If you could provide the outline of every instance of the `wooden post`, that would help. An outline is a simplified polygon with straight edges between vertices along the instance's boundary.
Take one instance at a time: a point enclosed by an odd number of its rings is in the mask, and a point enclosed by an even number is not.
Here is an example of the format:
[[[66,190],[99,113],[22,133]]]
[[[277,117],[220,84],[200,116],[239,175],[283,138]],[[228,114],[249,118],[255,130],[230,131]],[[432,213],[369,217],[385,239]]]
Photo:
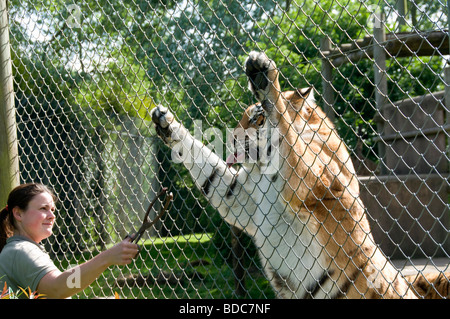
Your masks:
[[[445,84],[444,82],[445,88],[444,98],[445,114],[445,122],[444,126],[447,127],[450,125],[450,67],[446,67],[444,70],[444,78]],[[450,143],[450,139],[448,136],[447,138],[447,156],[450,157],[450,152],[449,147]],[[449,164],[446,171],[450,171],[450,165]],[[450,61],[447,61],[448,64]]]
[[[386,52],[383,44],[386,40],[384,25],[384,13],[378,12],[374,18],[374,46],[373,50],[374,62],[374,74],[375,96],[377,111],[379,115],[378,117],[377,130],[380,137],[384,134],[383,106],[387,104],[387,94],[388,90],[387,86],[386,67]],[[380,170],[381,174],[387,174],[387,169],[384,163],[386,151],[385,150],[385,145],[382,138],[378,144],[378,149],[380,160]]]
[[[449,42],[450,40],[450,0],[447,0],[447,23],[448,31],[447,31],[449,38]],[[449,52],[450,50],[450,41],[449,43]]]
[[[408,8],[407,0],[397,0],[397,3],[396,3],[398,15],[397,19],[399,26],[403,26],[407,24],[406,18],[407,14]]]
[[[322,65],[321,69],[322,83],[323,105],[325,113],[330,119],[333,123],[335,118],[335,114],[333,108],[334,100],[334,96],[332,84],[332,67],[331,63],[328,58],[325,57],[325,53],[331,51],[331,42],[329,38],[325,37],[326,38],[321,38],[320,43],[320,47],[322,54]]]
[[[18,149],[16,117],[14,102],[13,77],[12,72],[12,64],[10,50],[8,16],[6,0],[0,0],[0,207],[6,205],[8,195],[11,190],[20,183]]]
[[[444,79],[445,91],[444,96],[445,116],[445,126],[450,125],[450,65],[450,58],[448,58],[446,63],[447,65],[444,70]],[[449,55],[450,53],[450,0],[447,0],[447,19],[449,43]],[[447,149],[447,156],[450,157],[450,152],[449,148],[450,144],[450,139],[447,134],[447,139],[446,143]],[[450,173],[450,163],[447,168]],[[449,245],[450,247],[450,242]]]

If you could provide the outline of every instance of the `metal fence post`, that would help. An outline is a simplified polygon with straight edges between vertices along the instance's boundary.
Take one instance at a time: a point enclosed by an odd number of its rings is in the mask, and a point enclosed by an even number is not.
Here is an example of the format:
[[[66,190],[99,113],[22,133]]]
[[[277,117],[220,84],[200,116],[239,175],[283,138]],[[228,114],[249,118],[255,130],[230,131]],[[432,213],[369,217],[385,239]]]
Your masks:
[[[17,134],[16,115],[15,111],[12,68],[12,64],[10,50],[8,16],[6,0],[0,0],[0,206],[6,205],[7,197],[12,188],[20,184],[19,171],[18,145]]]

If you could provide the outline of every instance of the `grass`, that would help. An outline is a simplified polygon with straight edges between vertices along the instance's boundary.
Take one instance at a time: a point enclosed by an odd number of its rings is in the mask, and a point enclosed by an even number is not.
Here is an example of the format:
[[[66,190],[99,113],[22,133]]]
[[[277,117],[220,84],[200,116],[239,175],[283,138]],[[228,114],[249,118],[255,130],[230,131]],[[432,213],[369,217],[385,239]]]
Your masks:
[[[220,250],[213,244],[211,234],[206,233],[172,237],[158,238],[150,238],[140,243],[142,248],[138,257],[129,265],[121,267],[111,267],[87,289],[72,298],[89,298],[113,296],[117,293],[121,298],[140,299],[182,299],[237,298],[273,298],[274,294],[268,282],[257,267],[252,266],[248,267],[254,270],[247,270],[246,279],[247,296],[237,296],[234,291],[235,284],[233,271],[231,266],[221,254]],[[65,269],[69,263],[74,265],[90,258],[96,253],[85,253],[60,265]]]

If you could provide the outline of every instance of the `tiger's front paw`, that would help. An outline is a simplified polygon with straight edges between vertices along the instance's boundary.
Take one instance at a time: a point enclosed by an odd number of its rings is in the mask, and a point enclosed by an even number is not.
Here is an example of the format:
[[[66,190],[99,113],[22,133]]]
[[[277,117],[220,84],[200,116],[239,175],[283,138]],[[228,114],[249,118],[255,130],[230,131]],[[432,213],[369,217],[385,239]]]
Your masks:
[[[179,133],[181,126],[174,118],[173,114],[164,106],[159,105],[152,109],[150,113],[152,120],[155,125],[156,131],[159,137],[167,144],[171,144],[172,142],[180,140],[178,132]]]
[[[275,62],[268,58],[264,52],[260,52],[252,51],[249,56],[246,62],[246,68],[245,72],[248,77],[249,81],[249,88],[260,102],[268,99],[271,91],[279,89],[278,86],[278,71]]]

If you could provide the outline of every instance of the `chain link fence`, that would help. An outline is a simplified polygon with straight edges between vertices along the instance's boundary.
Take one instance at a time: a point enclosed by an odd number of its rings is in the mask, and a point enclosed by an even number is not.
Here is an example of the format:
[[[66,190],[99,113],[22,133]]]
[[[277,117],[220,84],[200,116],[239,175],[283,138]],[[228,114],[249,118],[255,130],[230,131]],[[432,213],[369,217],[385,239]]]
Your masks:
[[[113,267],[75,298],[107,297],[117,293],[124,298],[274,298],[275,294],[263,272],[252,240],[225,223],[196,188],[186,169],[171,160],[170,151],[155,134],[148,112],[157,104],[168,106],[188,129],[194,132],[197,123],[223,132],[228,127],[234,127],[246,106],[255,102],[248,90],[243,64],[250,50],[264,51],[278,63],[282,88],[314,86],[318,102],[334,122],[351,155],[360,179],[362,197],[367,209],[375,239],[385,254],[401,268],[411,263],[413,271],[438,270],[438,262],[449,258],[449,201],[448,190],[450,85],[448,19],[448,6],[444,1],[400,0],[301,1],[141,0],[119,1],[89,0],[71,2],[44,0],[10,0],[8,9],[19,144],[21,182],[41,182],[52,187],[59,197],[57,226],[45,245],[61,269],[84,261],[120,240],[138,227],[149,203],[164,186],[175,194],[171,209],[140,243],[142,250],[134,262],[127,267]],[[210,137],[201,134],[197,137],[208,143]]]

